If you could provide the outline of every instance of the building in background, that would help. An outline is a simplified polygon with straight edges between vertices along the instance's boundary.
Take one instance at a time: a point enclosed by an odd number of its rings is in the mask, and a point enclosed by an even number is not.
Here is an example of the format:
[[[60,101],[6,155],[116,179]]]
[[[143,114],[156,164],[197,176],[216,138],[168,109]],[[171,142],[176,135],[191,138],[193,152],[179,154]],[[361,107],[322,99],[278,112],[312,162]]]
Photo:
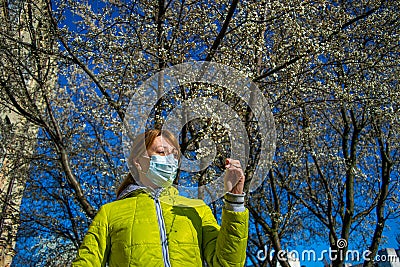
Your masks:
[[[2,121],[0,136],[0,189],[0,266],[10,266],[15,252],[16,236],[19,223],[19,207],[21,203],[24,187],[24,185],[18,177],[18,173],[25,173],[24,166],[18,167],[18,163],[13,155],[13,147],[9,145],[13,137],[12,127],[18,119],[17,114],[6,114],[2,113],[0,117]]]
[[[48,6],[45,0],[30,1],[18,0],[12,1],[0,0],[0,118],[0,266],[10,266],[15,253],[16,237],[18,228],[20,224],[20,207],[27,178],[31,157],[35,150],[37,140],[38,126],[33,123],[35,116],[40,118],[44,111],[44,102],[40,96],[54,86],[57,77],[53,57],[39,51],[51,51],[54,42],[50,41],[50,27],[49,18],[45,19]]]

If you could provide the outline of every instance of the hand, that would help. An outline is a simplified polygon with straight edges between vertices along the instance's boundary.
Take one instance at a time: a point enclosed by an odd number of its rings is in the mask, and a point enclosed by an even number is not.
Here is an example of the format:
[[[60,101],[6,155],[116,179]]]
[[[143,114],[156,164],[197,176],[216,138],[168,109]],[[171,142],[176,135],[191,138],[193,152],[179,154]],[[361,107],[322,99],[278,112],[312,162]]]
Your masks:
[[[234,194],[242,194],[243,192],[245,177],[239,160],[235,160],[233,159],[227,158],[225,168],[226,168],[226,172],[224,176],[224,184],[225,192],[230,192]]]

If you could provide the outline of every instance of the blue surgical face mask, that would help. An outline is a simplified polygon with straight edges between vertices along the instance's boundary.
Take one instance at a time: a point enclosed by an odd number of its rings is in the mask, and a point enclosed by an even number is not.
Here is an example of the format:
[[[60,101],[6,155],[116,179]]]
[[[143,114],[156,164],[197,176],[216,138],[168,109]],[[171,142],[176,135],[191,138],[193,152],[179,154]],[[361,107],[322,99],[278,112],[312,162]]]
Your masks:
[[[171,155],[163,156],[155,155],[151,156],[150,161],[149,169],[146,173],[146,176],[151,182],[160,187],[166,187],[170,186],[173,182],[177,174],[178,166],[178,161],[173,154],[169,154]]]

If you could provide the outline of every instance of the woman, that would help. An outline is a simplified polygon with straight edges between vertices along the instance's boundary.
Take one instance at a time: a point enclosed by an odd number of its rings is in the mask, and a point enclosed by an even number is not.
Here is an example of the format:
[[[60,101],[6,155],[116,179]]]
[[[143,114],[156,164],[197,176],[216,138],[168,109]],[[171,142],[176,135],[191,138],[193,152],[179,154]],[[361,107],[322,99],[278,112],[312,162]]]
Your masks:
[[[178,142],[169,131],[151,130],[136,139],[132,146],[132,152],[128,162],[133,165],[133,175],[128,175],[117,191],[117,201],[103,205],[91,224],[78,252],[77,257],[71,266],[107,266],[147,266],[201,266],[205,263],[209,266],[243,266],[245,262],[248,230],[248,212],[244,205],[244,195],[243,191],[244,177],[239,161],[231,159],[226,160],[226,174],[224,178],[229,191],[224,196],[225,203],[222,214],[222,224],[220,228],[209,207],[201,200],[194,200],[179,196],[176,189],[171,185],[176,176],[178,168],[179,148]]]

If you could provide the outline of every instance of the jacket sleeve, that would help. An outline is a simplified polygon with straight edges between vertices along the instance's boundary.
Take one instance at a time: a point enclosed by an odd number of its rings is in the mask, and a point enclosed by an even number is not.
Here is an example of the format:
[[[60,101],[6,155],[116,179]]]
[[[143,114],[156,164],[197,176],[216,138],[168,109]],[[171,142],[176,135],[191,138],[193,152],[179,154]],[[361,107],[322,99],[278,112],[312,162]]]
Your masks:
[[[109,244],[107,216],[106,210],[102,206],[99,211],[93,220],[79,248],[77,256],[73,262],[71,267],[86,266],[84,267],[95,266],[106,266],[108,252],[109,250]]]
[[[203,218],[203,231],[202,235],[203,253],[204,258],[210,267],[229,266],[244,266],[246,259],[246,253],[248,234],[248,226],[249,214],[247,209],[241,212],[232,211],[225,208],[223,208],[222,215],[222,222],[221,227],[219,227],[211,210],[208,208]]]

